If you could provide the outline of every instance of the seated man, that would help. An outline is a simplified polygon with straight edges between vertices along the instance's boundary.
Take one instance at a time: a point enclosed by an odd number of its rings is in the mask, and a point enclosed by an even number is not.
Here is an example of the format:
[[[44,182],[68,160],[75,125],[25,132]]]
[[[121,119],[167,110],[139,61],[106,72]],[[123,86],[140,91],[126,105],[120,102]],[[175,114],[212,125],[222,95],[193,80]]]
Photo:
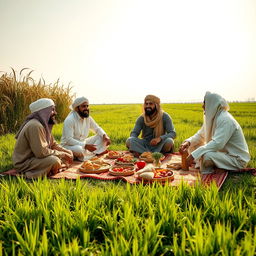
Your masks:
[[[63,132],[61,140],[61,145],[66,148],[72,151],[74,155],[78,160],[83,161],[87,159],[91,156],[90,152],[93,152],[95,154],[100,154],[104,152],[107,148],[111,142],[104,130],[100,127],[98,125],[90,115],[89,117],[89,101],[84,96],[79,98],[75,99],[71,107],[72,110],[66,118],[64,122],[63,128]],[[88,138],[89,133],[90,129],[97,134]]]
[[[176,135],[175,129],[170,116],[160,108],[160,99],[153,95],[147,95],[144,100],[144,110],[142,115],[138,117],[134,128],[126,142],[126,145],[130,151],[134,153],[137,156],[142,153],[147,151],[154,152],[162,152],[164,153],[173,151],[174,139]],[[142,139],[138,138],[141,132],[142,130]]]
[[[71,163],[73,159],[72,152],[63,148],[56,143],[51,133],[52,128],[55,123],[56,110],[55,109],[54,103],[51,99],[43,98],[30,104],[29,107],[32,113],[27,118],[19,130],[15,138],[17,139],[12,157],[14,165],[18,172],[23,173],[28,178],[37,178],[43,176],[56,174],[61,169],[62,163]]]
[[[237,170],[246,167],[246,166],[250,159],[248,147],[241,128],[238,123],[228,111],[229,109],[228,104],[224,98],[217,94],[206,92],[203,105],[204,113],[204,123],[200,130],[193,136],[183,142],[180,147],[180,153],[187,151],[190,153],[186,160],[188,165],[192,165],[193,159],[199,165],[202,173],[205,174],[213,172],[214,166],[228,170]]]

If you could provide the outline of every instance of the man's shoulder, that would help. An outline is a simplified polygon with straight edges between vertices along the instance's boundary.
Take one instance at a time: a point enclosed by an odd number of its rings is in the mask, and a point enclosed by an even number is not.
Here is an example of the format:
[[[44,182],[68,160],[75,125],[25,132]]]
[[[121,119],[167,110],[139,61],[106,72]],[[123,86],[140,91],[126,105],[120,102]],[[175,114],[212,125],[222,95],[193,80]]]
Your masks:
[[[166,112],[163,112],[163,119],[166,120],[170,120],[171,119],[170,115]]]
[[[64,123],[69,123],[78,121],[75,119],[77,119],[75,115],[75,113],[69,113],[71,114],[67,114],[69,115],[65,118]]]
[[[217,123],[221,123],[234,124],[236,123],[236,121],[232,115],[227,111],[222,111],[217,118]]]
[[[37,130],[44,129],[43,125],[36,119],[32,119],[28,121],[24,127],[24,129],[23,127],[25,133],[28,132],[28,133],[33,132]]]
[[[137,122],[139,122],[144,123],[144,119],[143,115],[141,115],[137,118]]]
[[[32,119],[28,121],[26,125],[26,127],[36,127],[40,128],[44,126],[36,119]]]

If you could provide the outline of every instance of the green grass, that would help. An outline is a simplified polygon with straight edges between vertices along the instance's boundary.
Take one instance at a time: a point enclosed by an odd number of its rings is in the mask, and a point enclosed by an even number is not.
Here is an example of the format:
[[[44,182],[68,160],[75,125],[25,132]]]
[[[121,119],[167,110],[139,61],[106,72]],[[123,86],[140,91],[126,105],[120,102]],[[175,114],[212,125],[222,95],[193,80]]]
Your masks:
[[[2,177],[0,181],[0,255],[255,255],[256,249],[256,231],[255,178],[251,174],[230,174],[220,192],[215,185],[206,188],[200,185],[192,188],[184,184],[177,188],[156,184],[152,186],[130,185],[123,182],[107,182],[87,179],[74,181],[41,179],[34,181],[28,181],[21,178]],[[134,125],[135,120],[141,112],[141,105],[97,105],[91,106],[91,115],[99,123],[112,139],[111,149],[125,150],[125,141]],[[175,142],[176,151],[181,142],[198,130],[202,123],[202,110],[200,104],[163,104],[163,109],[171,115],[177,132],[177,138]],[[252,157],[250,167],[256,167],[255,159],[256,155],[255,149],[256,103],[233,103],[231,107],[231,112],[242,126]],[[13,133],[0,137],[0,170],[4,171],[12,167],[11,156],[15,142]],[[53,133],[57,140],[61,138],[62,124],[54,126]]]

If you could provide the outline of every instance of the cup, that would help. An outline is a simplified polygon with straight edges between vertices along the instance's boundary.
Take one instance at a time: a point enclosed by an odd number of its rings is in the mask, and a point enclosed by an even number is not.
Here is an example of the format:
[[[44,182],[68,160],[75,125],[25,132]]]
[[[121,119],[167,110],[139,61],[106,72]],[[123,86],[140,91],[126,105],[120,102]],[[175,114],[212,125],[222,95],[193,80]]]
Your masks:
[[[181,157],[182,155],[182,170],[187,171],[189,170],[189,166],[187,164],[186,159],[188,156],[189,155],[187,150],[185,151],[183,151]]]

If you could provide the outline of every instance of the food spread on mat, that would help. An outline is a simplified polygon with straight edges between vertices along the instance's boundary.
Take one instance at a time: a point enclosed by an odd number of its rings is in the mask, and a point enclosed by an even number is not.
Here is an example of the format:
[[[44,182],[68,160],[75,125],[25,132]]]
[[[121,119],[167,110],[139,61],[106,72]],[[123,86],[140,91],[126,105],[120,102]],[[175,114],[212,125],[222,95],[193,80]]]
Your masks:
[[[133,165],[134,163],[134,157],[131,155],[124,155],[124,156],[117,158],[115,164],[126,165],[126,164]]]
[[[89,173],[87,172],[94,173],[106,171],[110,168],[110,164],[109,164],[105,162],[100,159],[99,160],[95,160],[95,162],[88,160],[84,162],[83,163],[79,169],[82,172]]]
[[[156,168],[151,164],[148,165],[142,169],[138,171],[137,172],[138,177],[147,180],[160,180],[164,181],[166,180],[173,179],[173,172],[170,170],[166,168]]]
[[[150,152],[145,152],[141,154],[139,158],[143,160],[144,160],[144,161],[149,163],[154,161],[153,156],[152,158],[152,153]]]
[[[134,168],[132,167],[125,166],[119,167],[115,166],[109,170],[110,174],[117,176],[124,176],[133,175],[134,173]]]
[[[173,170],[178,170],[182,168],[182,167],[181,163],[177,163],[179,162],[175,163],[169,163],[165,166],[168,168],[175,169]]]
[[[106,156],[106,158],[112,159],[116,159],[122,156],[124,154],[122,152],[114,151],[109,151]]]

